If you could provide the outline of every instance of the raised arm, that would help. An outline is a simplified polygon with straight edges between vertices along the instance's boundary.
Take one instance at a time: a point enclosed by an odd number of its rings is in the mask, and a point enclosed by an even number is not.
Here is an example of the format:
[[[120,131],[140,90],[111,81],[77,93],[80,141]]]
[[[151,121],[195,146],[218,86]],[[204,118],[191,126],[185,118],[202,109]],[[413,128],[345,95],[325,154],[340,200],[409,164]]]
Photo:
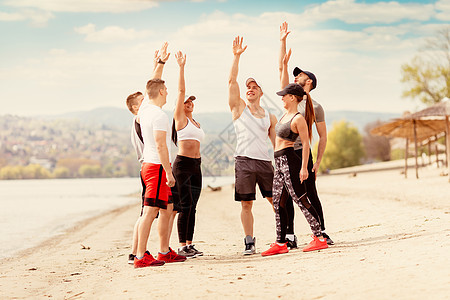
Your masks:
[[[289,49],[288,53],[286,53],[283,59],[282,64],[282,69],[280,82],[281,86],[281,89],[283,89],[289,84],[288,65],[289,60],[292,52],[291,53],[291,49]]]
[[[156,67],[155,67],[153,72],[152,79],[161,79],[164,67],[164,65],[167,61],[170,55],[170,53],[167,53],[168,42],[164,42],[159,51],[159,57],[157,58],[157,62]]]
[[[239,86],[237,80],[239,65],[240,55],[246,50],[247,46],[242,47],[243,39],[238,36],[234,39],[232,48],[233,54],[233,60],[232,67],[230,72],[229,81],[229,105],[233,116],[233,120],[237,119],[240,114],[240,109],[245,106],[245,102],[240,98],[240,93]]]
[[[289,30],[288,32],[288,26],[287,22],[283,22],[281,26],[280,27],[280,44],[279,65],[279,72],[281,87],[282,89],[289,84],[289,79],[287,65],[284,69],[284,62],[283,64],[286,54],[286,43],[287,37],[290,32]]]
[[[178,96],[175,108],[174,117],[176,124],[176,128],[179,128],[178,124],[185,124],[186,122],[186,116],[184,112],[185,87],[185,79],[184,72],[186,60],[186,55],[183,56],[183,52],[179,51],[175,54],[175,57],[179,66],[179,73],[178,92]]]

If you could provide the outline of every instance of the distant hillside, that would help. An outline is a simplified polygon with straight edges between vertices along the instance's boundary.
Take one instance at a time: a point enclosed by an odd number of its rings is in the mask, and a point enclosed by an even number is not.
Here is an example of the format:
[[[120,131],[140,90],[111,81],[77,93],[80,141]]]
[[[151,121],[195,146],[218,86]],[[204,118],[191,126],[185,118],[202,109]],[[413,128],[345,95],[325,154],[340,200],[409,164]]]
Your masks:
[[[128,110],[114,107],[101,107],[93,110],[73,112],[51,117],[45,117],[52,119],[75,119],[79,120],[84,124],[98,124],[110,127],[123,128],[129,128],[132,119],[132,115]],[[393,118],[400,117],[400,114],[390,113],[364,112],[354,111],[326,111],[325,115],[327,126],[330,129],[334,121],[346,120],[352,123],[363,133],[365,125],[378,120],[383,121],[387,121]],[[195,119],[201,123],[206,133],[220,133],[232,124],[231,113],[227,112],[217,112],[215,113],[200,113],[194,114]],[[166,111],[167,114],[172,118],[172,112]]]

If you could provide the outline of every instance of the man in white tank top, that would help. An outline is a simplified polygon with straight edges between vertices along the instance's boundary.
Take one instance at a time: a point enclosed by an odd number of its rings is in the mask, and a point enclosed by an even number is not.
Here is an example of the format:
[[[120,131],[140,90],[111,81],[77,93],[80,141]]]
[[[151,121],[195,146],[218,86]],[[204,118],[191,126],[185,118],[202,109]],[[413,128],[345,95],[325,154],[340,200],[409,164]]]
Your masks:
[[[263,196],[272,204],[273,165],[272,165],[267,144],[267,137],[275,146],[275,125],[277,121],[276,117],[263,109],[260,104],[260,100],[263,94],[262,90],[254,78],[248,78],[246,82],[246,94],[247,104],[240,96],[240,90],[237,81],[238,70],[240,55],[246,50],[247,46],[242,47],[243,38],[238,37],[233,40],[233,51],[234,57],[229,79],[229,104],[235,129],[237,139],[237,143],[235,155],[235,200],[241,202],[241,220],[245,236],[244,240],[245,246],[244,255],[250,255],[256,253],[255,244],[255,239],[253,236],[253,226],[254,220],[252,212],[253,200],[255,200],[256,188],[257,183]]]

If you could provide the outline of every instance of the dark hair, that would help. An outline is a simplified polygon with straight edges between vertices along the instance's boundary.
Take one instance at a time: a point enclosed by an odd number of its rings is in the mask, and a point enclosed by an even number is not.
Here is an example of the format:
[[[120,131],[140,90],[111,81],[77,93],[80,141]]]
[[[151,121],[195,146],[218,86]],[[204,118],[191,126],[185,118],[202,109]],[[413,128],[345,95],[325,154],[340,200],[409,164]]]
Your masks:
[[[172,128],[172,134],[171,138],[174,144],[177,146],[177,133],[175,123],[175,119],[173,119]]]
[[[313,106],[311,97],[309,93],[305,93],[307,96],[305,108],[305,120],[307,124],[309,141],[310,140],[311,142],[312,134],[312,125],[315,121],[315,114]],[[299,96],[294,95],[297,99],[298,102],[301,102],[304,98]]]

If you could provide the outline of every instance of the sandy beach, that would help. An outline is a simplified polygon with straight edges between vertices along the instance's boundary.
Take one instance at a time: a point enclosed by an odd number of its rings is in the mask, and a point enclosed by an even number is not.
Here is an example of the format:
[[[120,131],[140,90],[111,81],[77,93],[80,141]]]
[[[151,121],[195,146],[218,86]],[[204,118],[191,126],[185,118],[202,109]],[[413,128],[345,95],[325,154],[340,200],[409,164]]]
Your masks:
[[[256,246],[258,254],[248,257],[242,256],[243,234],[240,222],[240,205],[233,200],[233,187],[227,186],[216,192],[204,190],[199,201],[195,239],[196,247],[204,252],[205,256],[159,267],[136,269],[127,264],[133,225],[139,212],[139,202],[84,222],[62,235],[11,258],[2,260],[0,266],[0,298],[5,299],[177,299],[188,297],[194,299],[252,298],[259,299],[450,299],[450,184],[447,177],[439,175],[444,169],[425,167],[420,169],[420,179],[415,179],[411,169],[408,180],[404,178],[399,169],[349,173],[318,177],[318,190],[324,208],[327,231],[336,244],[324,250],[306,253],[299,250],[310,241],[310,230],[300,210],[296,208],[296,233],[301,248],[282,255],[264,257],[260,255],[275,239],[275,227],[274,214],[268,202],[259,195],[254,204]],[[158,242],[156,227],[154,223],[148,249],[156,255]],[[178,248],[175,226],[171,239],[172,248]]]

